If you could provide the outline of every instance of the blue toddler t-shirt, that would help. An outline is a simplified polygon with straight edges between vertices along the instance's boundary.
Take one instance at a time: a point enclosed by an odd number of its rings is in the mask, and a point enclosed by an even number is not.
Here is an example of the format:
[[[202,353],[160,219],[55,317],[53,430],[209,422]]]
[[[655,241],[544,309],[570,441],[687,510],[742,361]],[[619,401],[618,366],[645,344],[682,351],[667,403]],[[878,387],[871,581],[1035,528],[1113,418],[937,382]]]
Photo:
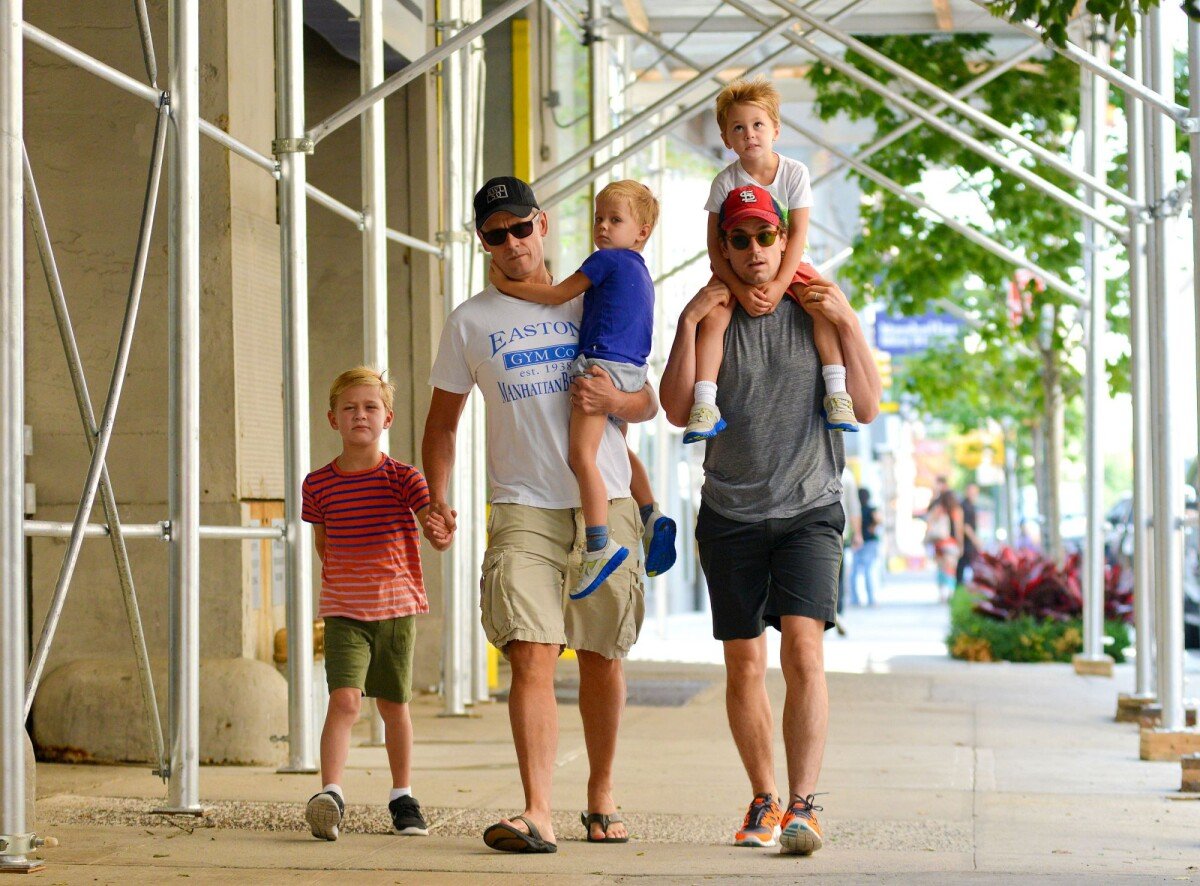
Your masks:
[[[603,249],[592,253],[580,268],[592,285],[585,294],[580,336],[580,353],[588,357],[632,364],[641,366],[646,364],[651,347],[654,307],[654,288],[652,279],[641,254],[631,249]]]

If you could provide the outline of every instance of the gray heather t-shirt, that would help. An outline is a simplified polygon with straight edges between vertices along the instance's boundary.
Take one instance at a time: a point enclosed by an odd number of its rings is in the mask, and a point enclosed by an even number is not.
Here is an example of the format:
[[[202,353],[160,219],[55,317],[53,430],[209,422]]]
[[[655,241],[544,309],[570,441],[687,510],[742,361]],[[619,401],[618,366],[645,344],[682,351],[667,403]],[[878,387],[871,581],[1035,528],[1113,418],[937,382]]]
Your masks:
[[[753,319],[738,305],[725,338],[725,353],[718,379],[717,403],[728,428],[707,443],[702,501],[723,517],[744,523],[792,516],[840,501],[842,490],[840,478],[845,459],[841,432],[826,431],[821,411],[824,389],[820,359],[814,343],[811,317],[787,295],[772,314]]]

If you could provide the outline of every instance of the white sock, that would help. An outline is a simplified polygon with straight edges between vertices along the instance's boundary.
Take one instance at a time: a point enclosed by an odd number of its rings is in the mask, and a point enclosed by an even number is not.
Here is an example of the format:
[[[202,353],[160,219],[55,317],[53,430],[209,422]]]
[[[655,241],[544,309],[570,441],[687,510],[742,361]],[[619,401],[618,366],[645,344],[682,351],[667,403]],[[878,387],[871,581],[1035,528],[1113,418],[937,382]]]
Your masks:
[[[847,393],[846,380],[846,370],[845,366],[834,364],[822,366],[822,375],[825,383],[827,395],[842,394]]]
[[[333,793],[344,800],[344,795],[341,786],[336,784],[328,784],[323,787],[322,792],[328,792]]]
[[[410,787],[404,787],[400,788],[392,788],[390,792],[389,801],[390,802],[400,797],[407,796],[412,796],[412,791]]]
[[[694,404],[704,404],[715,406],[716,404],[717,385],[715,382],[703,381],[695,382],[694,389]]]

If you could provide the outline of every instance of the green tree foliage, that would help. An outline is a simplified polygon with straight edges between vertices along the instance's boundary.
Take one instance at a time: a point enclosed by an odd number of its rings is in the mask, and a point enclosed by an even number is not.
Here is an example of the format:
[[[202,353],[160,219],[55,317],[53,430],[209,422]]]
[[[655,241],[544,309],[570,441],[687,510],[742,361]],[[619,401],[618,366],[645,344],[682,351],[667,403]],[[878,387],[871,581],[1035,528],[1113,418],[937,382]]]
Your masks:
[[[1032,20],[1044,29],[1048,39],[1061,46],[1067,42],[1067,28],[1078,7],[1078,0],[989,0],[988,5],[993,14],[1014,21]],[[1086,12],[1099,16],[1120,31],[1133,34],[1136,24],[1136,14],[1147,12],[1160,5],[1160,0],[1087,0],[1083,5]],[[1200,17],[1200,4],[1195,0],[1184,0],[1182,7],[1191,17]]]
[[[979,349],[968,356],[956,341],[900,366],[896,377],[923,410],[949,417],[963,427],[978,426],[984,417],[1037,415],[1041,397],[1040,358],[1017,356],[1022,349],[1037,354],[1044,309],[1059,317],[1047,341],[1058,362],[1067,398],[1079,387],[1079,371],[1067,358],[1078,342],[1077,312],[1070,300],[1049,288],[1032,294],[1033,307],[1014,328],[1007,318],[1006,296],[1015,271],[1012,265],[950,231],[938,219],[860,176],[863,202],[853,256],[838,272],[861,300],[878,301],[891,313],[921,314],[941,300],[952,301],[980,319]],[[991,220],[986,234],[1069,281],[1081,262],[1079,216],[942,133],[925,125],[874,155],[867,161],[883,174],[920,192],[928,174],[943,169]],[[1065,156],[1074,133],[1079,107],[1079,73],[1072,63],[1056,55],[1011,71],[977,91],[972,104],[1050,150]],[[865,40],[878,51],[953,92],[995,62],[986,34],[888,36]],[[886,100],[826,66],[817,65],[809,76],[818,96],[817,113],[825,120],[841,114],[873,121],[880,136],[905,120]],[[1074,188],[1068,179],[979,127],[945,114],[962,129],[1068,191]],[[853,64],[926,106],[934,103],[856,55],[846,55]]]

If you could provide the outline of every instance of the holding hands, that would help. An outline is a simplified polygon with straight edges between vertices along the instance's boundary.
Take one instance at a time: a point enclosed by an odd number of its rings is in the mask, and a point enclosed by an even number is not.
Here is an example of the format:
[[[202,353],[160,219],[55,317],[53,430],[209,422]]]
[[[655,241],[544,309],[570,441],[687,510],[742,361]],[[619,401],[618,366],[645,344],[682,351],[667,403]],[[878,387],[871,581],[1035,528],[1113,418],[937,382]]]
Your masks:
[[[456,527],[456,519],[457,513],[445,502],[431,503],[425,515],[424,523],[424,534],[426,538],[437,551],[446,551],[451,544]]]

